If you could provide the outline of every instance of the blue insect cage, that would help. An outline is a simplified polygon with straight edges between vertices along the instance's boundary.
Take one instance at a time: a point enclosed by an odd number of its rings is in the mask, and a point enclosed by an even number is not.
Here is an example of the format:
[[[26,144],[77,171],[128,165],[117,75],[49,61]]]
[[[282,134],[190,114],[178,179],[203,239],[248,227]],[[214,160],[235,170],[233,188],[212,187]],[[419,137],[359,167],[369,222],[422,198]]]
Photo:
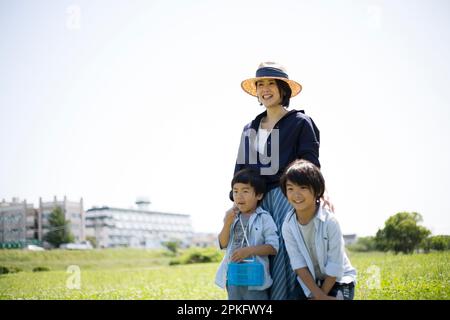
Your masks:
[[[264,282],[264,269],[263,264],[257,261],[253,258],[252,260],[245,260],[239,263],[231,262],[228,264],[227,279],[229,285],[240,286],[262,286]]]

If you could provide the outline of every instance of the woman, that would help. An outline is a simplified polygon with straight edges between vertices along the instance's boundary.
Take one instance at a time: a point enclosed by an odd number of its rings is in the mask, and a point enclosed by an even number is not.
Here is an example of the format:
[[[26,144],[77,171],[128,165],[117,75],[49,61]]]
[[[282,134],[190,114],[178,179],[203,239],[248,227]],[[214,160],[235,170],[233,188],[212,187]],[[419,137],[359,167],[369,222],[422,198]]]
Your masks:
[[[281,66],[273,62],[266,62],[260,64],[256,72],[256,77],[245,80],[241,83],[242,89],[247,93],[258,98],[259,104],[264,105],[266,110],[244,127],[235,168],[235,172],[248,167],[257,169],[266,180],[268,191],[262,203],[262,208],[272,214],[280,235],[285,216],[292,208],[279,186],[279,180],[285,169],[291,162],[297,159],[305,159],[320,167],[319,159],[319,131],[312,119],[299,110],[287,110],[291,98],[300,93],[302,86],[298,83],[289,79],[286,70]],[[271,271],[273,279],[273,284],[270,291],[270,298],[274,300],[297,299],[303,297],[303,293],[291,267],[284,243],[280,236],[280,247],[278,253],[271,261]]]

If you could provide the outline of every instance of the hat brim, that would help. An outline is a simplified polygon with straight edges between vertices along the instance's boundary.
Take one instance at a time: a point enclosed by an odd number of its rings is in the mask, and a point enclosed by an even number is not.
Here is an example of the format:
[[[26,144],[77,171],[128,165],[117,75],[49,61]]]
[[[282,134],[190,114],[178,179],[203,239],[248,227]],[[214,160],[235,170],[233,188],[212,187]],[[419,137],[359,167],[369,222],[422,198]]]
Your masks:
[[[291,89],[292,93],[291,94],[291,98],[294,97],[300,93],[302,89],[302,86],[298,83],[292,80],[280,77],[255,77],[257,78],[253,78],[247,79],[241,82],[241,86],[244,91],[249,94],[256,97],[257,96],[256,91],[256,82],[260,80],[267,79],[278,79],[283,81],[287,83]]]

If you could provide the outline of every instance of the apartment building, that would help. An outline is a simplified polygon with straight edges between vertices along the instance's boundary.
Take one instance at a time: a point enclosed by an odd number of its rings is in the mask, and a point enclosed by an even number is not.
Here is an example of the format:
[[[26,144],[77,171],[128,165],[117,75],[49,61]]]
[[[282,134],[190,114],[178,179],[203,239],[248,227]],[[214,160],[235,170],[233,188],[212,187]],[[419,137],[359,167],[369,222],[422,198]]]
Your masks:
[[[30,243],[37,239],[37,228],[38,224],[37,217],[38,213],[31,203],[27,203],[26,200],[20,202],[19,198],[13,198],[11,202],[6,202],[4,198],[0,204],[0,244],[21,244]]]
[[[58,207],[61,208],[66,218],[69,222],[70,231],[74,236],[76,242],[85,241],[85,212],[83,206],[83,201],[82,197],[78,202],[67,200],[67,196],[64,196],[63,200],[58,200],[55,195],[53,201],[43,202],[41,197],[39,200],[38,217],[39,224],[38,234],[39,240],[43,240],[44,235],[50,231],[49,218],[52,211]]]
[[[137,203],[140,209],[127,209],[107,207],[92,208],[86,211],[86,235],[95,238],[98,246],[103,248],[114,247],[155,248],[161,248],[164,242],[177,240],[186,245],[190,244],[193,234],[193,230],[190,216],[185,214],[179,214],[149,211],[145,204],[141,203]]]
[[[60,207],[65,215],[66,220],[70,221],[69,228],[74,237],[76,242],[85,240],[85,213],[83,207],[83,198],[78,202],[69,201],[66,197],[59,201],[55,196],[53,201],[44,202],[39,198],[39,208],[34,208],[33,204],[29,203],[25,200],[21,201],[17,198],[13,198],[11,202],[7,202],[4,198],[0,204],[0,247],[22,247],[27,244],[36,243],[42,244],[47,233],[51,231],[49,223],[49,217],[51,213],[55,208]]]

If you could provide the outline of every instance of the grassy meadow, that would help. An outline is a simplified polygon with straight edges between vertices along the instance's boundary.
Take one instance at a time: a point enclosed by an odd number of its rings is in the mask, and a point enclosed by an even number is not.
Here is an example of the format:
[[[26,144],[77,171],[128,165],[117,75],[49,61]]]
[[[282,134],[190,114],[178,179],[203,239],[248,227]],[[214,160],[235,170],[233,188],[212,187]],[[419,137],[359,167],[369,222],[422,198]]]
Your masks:
[[[210,263],[179,265],[169,265],[172,255],[166,251],[127,249],[108,249],[104,250],[80,251],[57,250],[41,252],[33,252],[17,250],[0,250],[0,265],[12,270],[17,269],[22,270],[15,273],[0,274],[0,299],[156,299],[179,300],[226,299],[226,293],[214,284],[214,277],[218,266],[218,262]],[[397,255],[386,253],[356,253],[350,252],[349,256],[352,263],[358,270],[358,281],[355,292],[355,299],[439,299],[450,300],[450,251],[425,254]],[[45,267],[50,271],[32,272],[35,267]]]

